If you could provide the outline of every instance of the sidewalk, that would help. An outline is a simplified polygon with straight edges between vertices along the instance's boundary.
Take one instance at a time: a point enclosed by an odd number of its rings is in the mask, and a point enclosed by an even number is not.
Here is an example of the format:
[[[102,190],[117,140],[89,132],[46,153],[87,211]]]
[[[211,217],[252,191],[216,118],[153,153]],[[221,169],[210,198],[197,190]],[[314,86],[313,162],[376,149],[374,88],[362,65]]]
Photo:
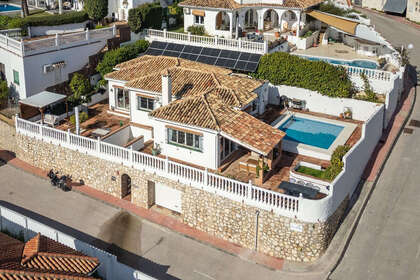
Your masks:
[[[139,207],[125,200],[120,199],[87,186],[74,186],[73,190],[80,193],[118,208],[123,209],[144,219],[167,228],[171,230],[218,249],[241,258],[264,266],[274,270],[280,270],[284,276],[297,278],[307,278],[317,279],[326,277],[339,261],[344,253],[368,199],[374,187],[374,184],[396,140],[409,116],[414,104],[415,98],[415,87],[403,96],[402,101],[399,106],[399,110],[394,116],[393,123],[384,134],[383,138],[384,142],[378,144],[372,157],[366,168],[363,177],[368,183],[363,186],[362,191],[359,198],[339,228],[325,254],[317,261],[313,263],[298,263],[268,256],[239,246],[190,227],[171,217],[159,213],[155,211]],[[41,169],[33,166],[15,157],[9,152],[4,150],[0,150],[0,159],[15,167],[43,178],[47,179],[47,171]]]

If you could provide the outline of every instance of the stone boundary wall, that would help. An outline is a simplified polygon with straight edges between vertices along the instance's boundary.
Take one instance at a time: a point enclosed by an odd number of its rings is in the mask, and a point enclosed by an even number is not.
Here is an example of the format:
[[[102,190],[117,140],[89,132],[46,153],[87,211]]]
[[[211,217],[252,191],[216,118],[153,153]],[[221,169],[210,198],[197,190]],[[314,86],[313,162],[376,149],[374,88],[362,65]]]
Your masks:
[[[16,152],[17,148],[15,134],[16,136],[16,132],[15,127],[5,122],[7,120],[3,120],[4,116],[0,115],[0,150],[7,150],[12,152]]]
[[[71,174],[74,181],[82,179],[88,185],[94,188],[117,197],[122,198],[121,177],[124,173],[130,176],[132,185],[131,192],[132,203],[140,207],[149,208],[154,204],[154,183],[158,182],[182,192],[182,212],[180,216],[181,221],[190,226],[241,246],[258,251],[272,256],[297,261],[313,261],[320,257],[327,247],[348,204],[348,198],[344,200],[335,212],[326,222],[314,223],[305,223],[298,220],[277,215],[272,212],[253,207],[183,184],[149,173],[104,160],[65,148],[44,142],[22,135],[17,135],[16,156],[34,166],[47,170],[52,168],[63,174]],[[258,227],[257,224],[257,210],[258,212]]]

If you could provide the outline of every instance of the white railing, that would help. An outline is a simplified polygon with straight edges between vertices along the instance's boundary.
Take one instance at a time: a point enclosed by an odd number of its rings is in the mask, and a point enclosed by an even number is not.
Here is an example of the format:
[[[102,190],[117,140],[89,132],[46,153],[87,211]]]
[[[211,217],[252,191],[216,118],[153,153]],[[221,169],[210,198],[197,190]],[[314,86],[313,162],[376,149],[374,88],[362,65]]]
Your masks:
[[[97,140],[73,134],[69,131],[63,131],[27,121],[16,117],[16,129],[17,133],[31,137],[34,137],[39,140],[71,149],[106,160],[114,162],[138,169],[155,173],[160,176],[175,180],[193,187],[243,203],[269,211],[273,211],[277,214],[294,218],[298,218],[306,222],[316,222],[319,218],[309,214],[301,215],[303,212],[301,208],[305,199],[302,197],[295,197],[268,190],[252,185],[251,182],[245,183],[209,172],[207,169],[203,170],[192,167],[168,160],[168,158],[162,158],[103,142],[98,138]],[[327,205],[325,202],[321,205]],[[309,213],[312,211],[303,211]],[[321,214],[325,211],[319,211]]]
[[[148,29],[146,37],[149,41],[157,40],[167,42],[178,43],[198,46],[232,50],[254,53],[264,54],[268,53],[268,41],[260,42],[255,42],[243,40],[229,39],[216,37],[205,36],[201,36],[193,35],[189,32],[187,33],[169,32],[165,30]]]
[[[88,43],[100,40],[109,39],[116,35],[116,28],[115,25],[112,27],[95,30],[88,30],[81,32],[66,34],[56,34],[56,36],[42,39],[37,39],[26,41],[17,40],[4,35],[0,33],[0,46],[1,46],[20,56],[25,56],[63,48],[71,47]]]
[[[386,81],[391,81],[391,79],[396,75],[392,73],[387,71],[372,69],[363,68],[345,65],[340,65],[345,68],[349,76],[360,76],[361,73],[365,74],[368,79]]]

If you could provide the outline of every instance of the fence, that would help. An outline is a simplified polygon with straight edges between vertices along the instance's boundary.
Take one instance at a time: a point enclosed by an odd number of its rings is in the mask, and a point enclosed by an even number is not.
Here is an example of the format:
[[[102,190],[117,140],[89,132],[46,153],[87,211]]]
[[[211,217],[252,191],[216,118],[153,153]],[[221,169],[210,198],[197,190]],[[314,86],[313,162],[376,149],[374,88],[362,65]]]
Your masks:
[[[235,201],[276,213],[283,216],[295,218],[308,222],[316,222],[321,218],[311,214],[311,211],[305,211],[306,215],[301,215],[302,206],[307,199],[301,197],[295,197],[264,189],[253,185],[228,178],[209,172],[207,169],[203,170],[181,164],[168,160],[168,158],[162,158],[103,142],[98,138],[97,140],[73,134],[68,131],[67,132],[30,122],[16,117],[16,132],[30,137],[34,137],[39,140],[74,150],[109,161],[153,173],[191,186]]]
[[[186,33],[170,32],[163,30],[148,29],[146,38],[150,41],[156,40],[174,43],[184,43],[188,42],[188,45],[193,45],[203,47],[207,47],[247,52],[254,53],[264,54],[268,53],[268,41],[260,42],[255,42],[243,40],[229,39],[216,37],[203,36],[191,35],[191,32]]]
[[[62,244],[79,251],[87,255],[98,258],[100,262],[100,265],[97,271],[100,276],[105,279],[131,279],[150,280],[155,279],[122,263],[118,262],[117,257],[114,255],[95,247],[68,234],[62,232],[56,229],[8,208],[4,206],[0,206],[0,226],[2,231],[6,230],[12,234],[15,235],[23,234],[25,241],[30,239],[39,233]],[[135,273],[136,278],[133,277]]]
[[[110,39],[116,35],[116,29],[115,25],[112,27],[95,30],[88,30],[81,32],[66,34],[56,34],[56,36],[42,39],[36,39],[28,41],[16,40],[0,33],[0,45],[10,51],[20,56],[25,56],[58,49],[72,47],[100,40]]]

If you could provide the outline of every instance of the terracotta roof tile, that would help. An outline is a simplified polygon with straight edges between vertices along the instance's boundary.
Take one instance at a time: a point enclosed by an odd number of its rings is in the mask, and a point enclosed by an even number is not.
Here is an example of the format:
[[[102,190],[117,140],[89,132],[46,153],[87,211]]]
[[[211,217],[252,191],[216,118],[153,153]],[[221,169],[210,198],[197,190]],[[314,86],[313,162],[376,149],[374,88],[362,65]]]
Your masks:
[[[284,0],[282,4],[264,3],[264,0],[263,0],[258,3],[244,4],[240,4],[233,0],[186,0],[178,4],[179,6],[204,8],[208,7],[213,8],[227,9],[231,10],[243,8],[256,6],[271,7],[299,8],[303,9],[308,8],[323,2],[325,0]]]
[[[0,280],[18,280],[16,279],[23,280],[90,280],[99,279],[87,276],[76,276],[59,274],[42,272],[21,271],[17,270],[10,270],[0,269]]]

